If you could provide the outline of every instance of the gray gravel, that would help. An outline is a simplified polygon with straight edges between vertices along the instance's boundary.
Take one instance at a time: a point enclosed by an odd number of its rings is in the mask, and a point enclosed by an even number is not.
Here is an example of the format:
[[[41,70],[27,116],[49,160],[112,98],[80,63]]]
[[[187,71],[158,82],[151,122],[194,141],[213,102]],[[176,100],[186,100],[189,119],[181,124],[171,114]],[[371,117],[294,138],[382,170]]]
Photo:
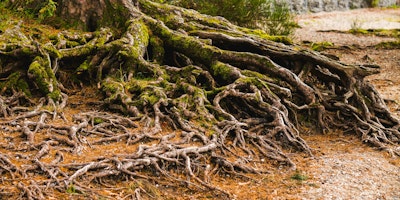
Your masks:
[[[383,157],[381,153],[367,152],[353,152],[347,153],[319,157],[317,162],[312,164],[312,168],[319,168],[311,174],[316,181],[309,183],[316,185],[313,187],[308,187],[303,190],[302,199],[335,199],[372,200],[384,199],[391,200],[396,200],[400,199],[400,168],[389,163],[388,160]]]

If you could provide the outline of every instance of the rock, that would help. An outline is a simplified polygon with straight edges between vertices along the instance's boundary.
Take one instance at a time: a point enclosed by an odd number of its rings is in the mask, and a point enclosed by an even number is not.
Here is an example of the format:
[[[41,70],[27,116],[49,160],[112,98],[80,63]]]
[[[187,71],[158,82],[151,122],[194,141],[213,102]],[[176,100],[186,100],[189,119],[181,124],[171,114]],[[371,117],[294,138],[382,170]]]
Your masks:
[[[290,10],[295,13],[316,12],[321,12],[325,11],[329,12],[331,11],[346,10],[354,9],[371,7],[370,0],[294,0],[290,1],[286,0],[281,0],[279,1],[288,3]],[[388,7],[396,5],[400,5],[400,1],[396,0],[379,0],[378,7]]]

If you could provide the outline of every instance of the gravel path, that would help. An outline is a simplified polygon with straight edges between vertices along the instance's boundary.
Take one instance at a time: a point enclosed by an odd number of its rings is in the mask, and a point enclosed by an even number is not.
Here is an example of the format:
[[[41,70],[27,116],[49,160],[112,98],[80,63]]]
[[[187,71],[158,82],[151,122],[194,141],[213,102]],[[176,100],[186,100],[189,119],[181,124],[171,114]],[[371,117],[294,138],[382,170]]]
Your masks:
[[[314,172],[314,176],[318,177],[318,181],[314,184],[320,185],[320,187],[307,190],[306,195],[305,193],[303,199],[351,199],[355,200],[382,199],[400,199],[400,171],[399,167],[394,166],[384,159],[374,158],[382,156],[381,154],[377,154],[358,152],[339,155],[331,155],[321,157],[314,167],[319,167],[318,171]]]
[[[304,200],[313,199],[318,199],[328,200],[332,199],[373,200],[400,200],[400,166],[396,158],[391,158],[381,152],[375,150],[362,144],[355,138],[349,142],[347,137],[342,140],[326,141],[330,146],[327,151],[326,147],[313,147],[318,151],[322,149],[322,155],[318,155],[315,162],[311,162],[309,167],[311,170],[307,173],[313,179],[306,183],[299,197]],[[309,145],[314,145],[312,140]],[[319,140],[316,144],[321,144]]]
[[[360,10],[344,11],[326,12],[300,15],[296,17],[297,22],[302,28],[295,30],[295,42],[308,41],[315,42],[330,41],[337,45],[342,46],[340,45],[356,44],[362,46],[369,46],[384,41],[390,41],[395,39],[389,38],[375,37],[336,33],[332,32],[319,32],[322,31],[334,30],[343,31],[347,31],[355,27],[365,29],[400,29],[400,9],[358,9]]]
[[[305,183],[298,197],[300,199],[324,199],[388,200],[400,200],[400,158],[390,158],[386,153],[377,151],[355,140],[349,142],[347,137],[342,140],[334,141],[308,141],[310,146],[320,152],[315,161],[311,162],[307,173],[312,179]],[[348,45],[357,45],[361,47],[365,47],[385,41],[396,40],[395,38],[389,38],[370,36],[364,36],[333,32],[319,32],[331,30],[347,31],[356,25],[364,29],[400,29],[400,9],[362,9],[353,11],[309,14],[297,16],[297,21],[302,28],[295,31],[295,42],[307,41],[314,42],[331,41],[337,46]],[[387,50],[370,48],[347,49],[336,49],[326,50],[327,53],[334,54],[340,57],[342,62],[355,64],[366,63],[363,59],[366,55],[376,64],[382,66],[382,73],[368,78],[386,98],[396,102],[397,109],[392,110],[400,115],[400,49]],[[326,143],[326,146],[319,146]]]

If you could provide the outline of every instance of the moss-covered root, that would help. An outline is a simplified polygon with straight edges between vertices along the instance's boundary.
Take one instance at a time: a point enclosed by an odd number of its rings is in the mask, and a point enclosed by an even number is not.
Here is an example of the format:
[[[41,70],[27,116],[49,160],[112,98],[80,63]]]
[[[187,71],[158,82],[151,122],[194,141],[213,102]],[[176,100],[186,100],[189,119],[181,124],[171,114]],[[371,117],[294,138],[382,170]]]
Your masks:
[[[61,98],[61,94],[55,74],[51,68],[51,64],[49,60],[44,58],[40,56],[37,56],[30,65],[28,71],[28,76],[29,78],[43,94],[55,101],[59,101]]]
[[[0,91],[0,95],[2,95],[6,93],[11,93],[15,94],[17,92],[22,92],[28,97],[32,96],[31,95],[31,92],[30,92],[28,83],[25,81],[23,77],[21,72],[15,72],[11,74],[6,78],[5,77],[4,82],[0,82],[0,86],[1,90]]]

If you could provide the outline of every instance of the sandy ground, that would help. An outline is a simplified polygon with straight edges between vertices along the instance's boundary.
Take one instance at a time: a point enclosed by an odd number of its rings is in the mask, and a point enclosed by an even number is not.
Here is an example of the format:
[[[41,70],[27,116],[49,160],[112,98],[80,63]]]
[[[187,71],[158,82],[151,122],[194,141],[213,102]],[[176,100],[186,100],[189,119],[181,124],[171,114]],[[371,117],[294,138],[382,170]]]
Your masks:
[[[363,145],[363,144],[356,142],[357,138],[350,140],[346,136],[342,139],[333,139],[325,141],[327,146],[321,146],[321,141],[308,141],[310,145],[316,149],[319,154],[314,161],[310,162],[309,170],[304,169],[312,179],[304,184],[298,199],[339,199],[370,200],[396,200],[400,199],[400,164],[397,158],[392,158],[385,154]]]
[[[320,154],[314,161],[310,162],[308,173],[313,178],[303,186],[300,194],[294,198],[303,199],[367,199],[376,200],[380,199],[395,200],[400,200],[400,158],[390,158],[386,153],[366,148],[359,144],[340,139],[329,142],[323,147],[320,141],[308,141]],[[388,102],[392,102],[389,108],[399,116],[400,90],[400,49],[376,49],[368,46],[384,41],[397,40],[393,38],[388,38],[373,36],[363,36],[332,32],[322,32],[320,31],[335,30],[345,31],[357,26],[364,29],[400,29],[400,9],[363,9],[354,11],[310,14],[302,15],[297,17],[298,22],[302,28],[297,30],[295,34],[295,41],[299,43],[303,41],[318,42],[329,41],[338,46],[358,46],[354,49],[335,48],[326,50],[325,53],[335,54],[342,61],[346,63],[361,64],[366,62],[380,65],[382,69],[381,73],[368,78]]]
[[[370,29],[400,29],[400,9],[361,9],[357,10],[347,11],[323,12],[314,14],[309,14],[299,15],[296,19],[298,23],[302,28],[296,30],[294,39],[297,43],[306,40],[315,42],[330,41],[337,45],[357,44],[361,46],[368,46],[384,41],[395,40],[392,38],[386,38],[346,34],[342,34],[330,32],[322,32],[330,30],[346,31],[353,28]]]

